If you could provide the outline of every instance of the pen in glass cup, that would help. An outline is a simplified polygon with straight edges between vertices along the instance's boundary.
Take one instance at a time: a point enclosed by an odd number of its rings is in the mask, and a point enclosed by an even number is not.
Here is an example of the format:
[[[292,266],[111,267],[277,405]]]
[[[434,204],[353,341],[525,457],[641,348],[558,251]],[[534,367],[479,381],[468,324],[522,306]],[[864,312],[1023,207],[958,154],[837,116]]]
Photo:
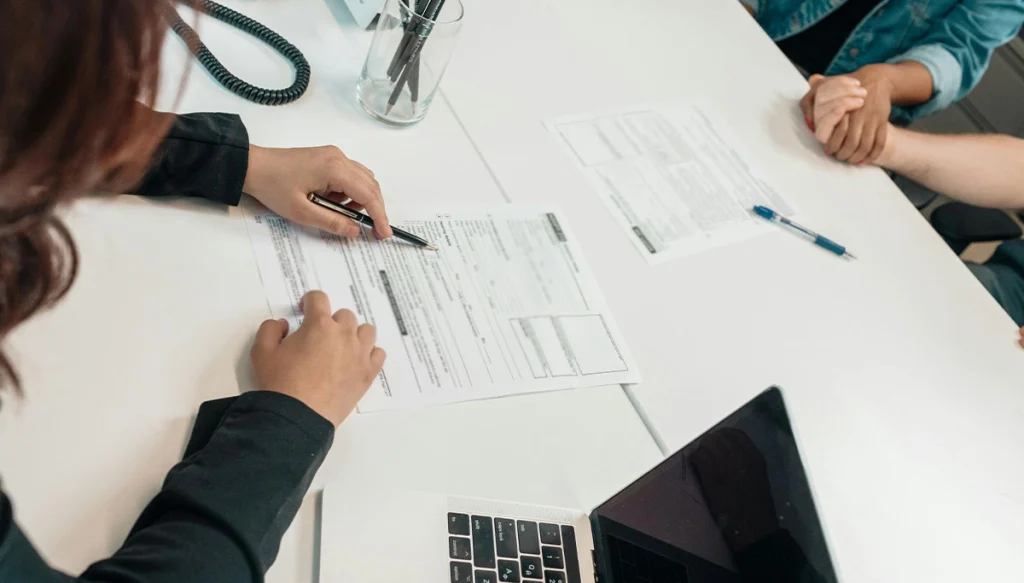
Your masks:
[[[388,100],[385,111],[385,115],[389,114],[397,102],[414,69],[418,67],[421,51],[434,26],[435,22],[444,6],[446,0],[430,0],[422,15],[417,14],[423,21],[416,26],[415,35],[411,37],[403,56],[394,72],[397,76],[394,88]],[[418,96],[418,71],[417,74],[417,98]]]
[[[375,226],[373,219],[367,215],[347,208],[340,204],[320,196],[311,192],[308,196],[309,201],[321,207],[338,213],[343,215],[357,223],[370,228]],[[399,239],[434,252],[439,249],[429,242],[414,234],[393,226],[392,230],[395,237]]]
[[[782,216],[773,210],[767,207],[758,205],[753,207],[753,212],[766,220],[780,224],[802,235],[816,245],[830,252],[842,257],[847,257],[851,259],[857,259],[854,255],[848,252],[845,247],[798,224]]]

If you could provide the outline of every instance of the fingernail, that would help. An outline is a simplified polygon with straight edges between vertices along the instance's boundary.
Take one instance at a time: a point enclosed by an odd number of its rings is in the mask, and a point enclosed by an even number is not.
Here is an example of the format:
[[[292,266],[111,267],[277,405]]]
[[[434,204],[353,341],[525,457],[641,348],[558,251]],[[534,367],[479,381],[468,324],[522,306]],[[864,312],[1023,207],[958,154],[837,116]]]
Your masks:
[[[863,164],[865,162],[863,161],[859,161],[854,164],[859,166]]]
[[[813,132],[813,120],[809,117],[805,117],[805,122],[808,128],[812,130]]]

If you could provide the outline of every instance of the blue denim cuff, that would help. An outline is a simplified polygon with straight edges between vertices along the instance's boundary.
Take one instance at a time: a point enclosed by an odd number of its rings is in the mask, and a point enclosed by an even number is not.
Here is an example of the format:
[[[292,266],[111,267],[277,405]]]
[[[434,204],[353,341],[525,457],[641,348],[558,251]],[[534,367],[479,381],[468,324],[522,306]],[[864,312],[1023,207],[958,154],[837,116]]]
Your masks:
[[[928,102],[916,106],[905,108],[896,108],[896,115],[900,116],[901,111],[910,120],[921,117],[944,110],[958,98],[962,82],[963,70],[961,65],[951,53],[939,44],[928,44],[914,47],[902,54],[892,58],[888,62],[892,64],[908,61],[919,62],[927,68],[933,80],[933,96]]]

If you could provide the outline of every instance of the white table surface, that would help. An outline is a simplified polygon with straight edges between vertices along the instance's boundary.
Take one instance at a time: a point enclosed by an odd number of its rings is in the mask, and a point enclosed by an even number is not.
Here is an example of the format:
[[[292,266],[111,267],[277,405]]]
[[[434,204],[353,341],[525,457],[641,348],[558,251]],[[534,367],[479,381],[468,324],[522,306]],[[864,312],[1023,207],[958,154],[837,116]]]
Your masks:
[[[445,96],[512,202],[553,201],[562,204],[638,362],[644,382],[631,389],[666,447],[676,449],[767,386],[778,383],[784,389],[840,575],[846,581],[1007,581],[1021,578],[1024,510],[1024,354],[1016,343],[1016,327],[887,178],[878,170],[845,166],[824,156],[805,128],[796,104],[807,84],[734,0],[631,0],[522,0],[512,3],[468,0],[460,46],[442,84]],[[798,204],[805,224],[848,246],[860,261],[844,262],[783,231],[651,268],[644,260],[542,124],[555,117],[655,102],[708,101],[725,113],[753,159],[769,171],[769,180]]]
[[[161,202],[124,196],[113,200],[78,204],[68,218],[82,255],[81,274],[62,304],[17,331],[8,343],[28,394],[20,403],[6,398],[0,417],[0,473],[25,531],[53,565],[74,573],[118,548],[139,512],[158,489],[166,471],[180,458],[198,405],[205,400],[231,395],[252,386],[246,353],[256,326],[269,315],[239,211],[193,201]],[[353,417],[339,431],[336,444],[314,484],[314,491],[342,476],[448,490],[458,494],[521,500],[530,503],[578,506],[593,505],[660,459],[658,449],[618,386]],[[446,105],[440,100],[422,125],[403,131],[386,129],[362,114],[354,100],[354,85],[369,36],[354,29],[338,0],[291,0],[287,2],[228,2],[293,41],[310,59],[314,73],[309,93],[295,104],[276,108],[256,106],[230,95],[194,66],[178,111],[233,111],[243,115],[253,143],[268,146],[336,145],[374,170],[392,207],[425,200],[459,204],[502,203],[504,199]],[[290,82],[290,67],[270,50],[216,22],[204,21],[199,33],[230,70],[255,83],[281,87]],[[269,581],[294,583],[314,580],[316,494],[311,492],[285,539]],[[164,96],[173,96],[186,55],[179,40],[168,39]]]

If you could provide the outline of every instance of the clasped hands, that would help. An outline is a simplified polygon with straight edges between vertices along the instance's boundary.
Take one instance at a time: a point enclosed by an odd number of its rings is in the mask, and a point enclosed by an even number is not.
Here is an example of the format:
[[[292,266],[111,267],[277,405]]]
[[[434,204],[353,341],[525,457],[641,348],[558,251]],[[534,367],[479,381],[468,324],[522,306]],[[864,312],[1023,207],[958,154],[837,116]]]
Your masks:
[[[810,89],[800,102],[807,126],[823,146],[825,154],[851,164],[875,163],[885,152],[889,139],[893,89],[891,81],[874,66],[866,66],[851,74],[829,77],[814,75],[809,79]]]

